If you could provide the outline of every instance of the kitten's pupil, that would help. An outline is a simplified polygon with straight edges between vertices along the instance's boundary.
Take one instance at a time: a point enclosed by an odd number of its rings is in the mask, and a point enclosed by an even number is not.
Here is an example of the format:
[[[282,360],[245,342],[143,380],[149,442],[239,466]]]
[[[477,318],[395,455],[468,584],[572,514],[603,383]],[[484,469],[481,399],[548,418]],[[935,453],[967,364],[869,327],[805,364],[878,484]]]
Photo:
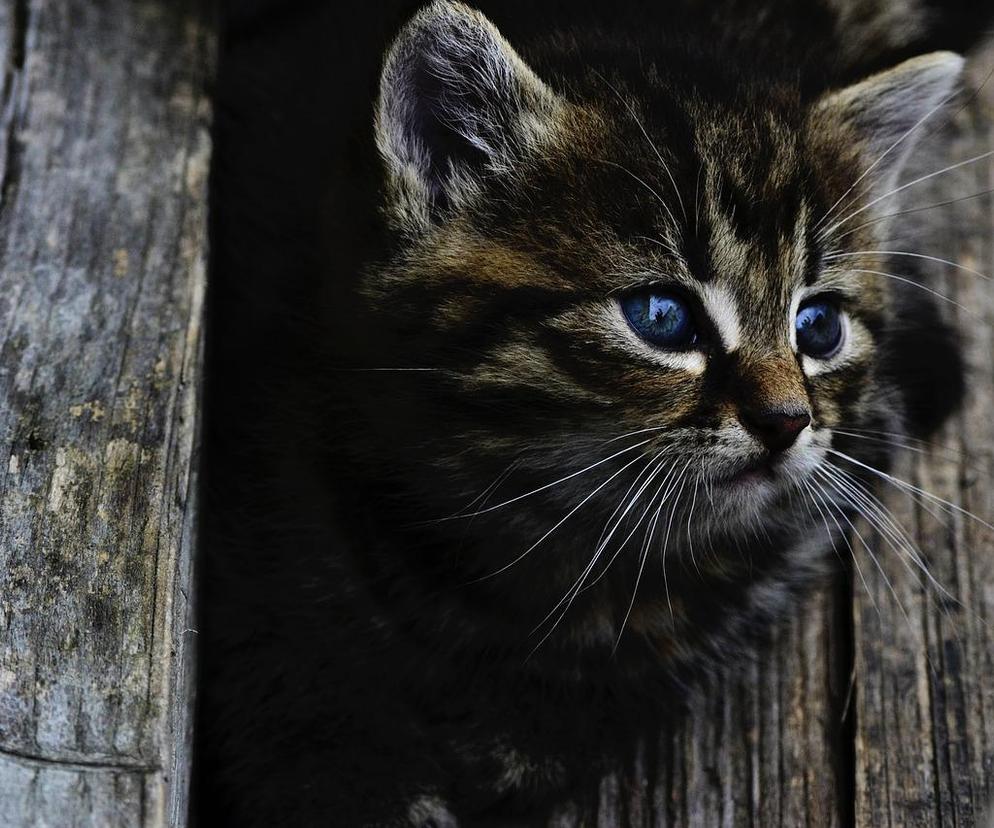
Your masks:
[[[837,306],[829,300],[822,299],[814,301],[802,307],[798,312],[795,323],[796,329],[798,351],[816,358],[825,359],[835,354],[841,344],[843,329],[841,315]]]
[[[675,294],[657,289],[640,289],[631,293],[622,300],[623,311],[630,325],[639,336],[654,345],[665,348],[682,348],[693,344],[698,339],[690,310],[686,302]]]

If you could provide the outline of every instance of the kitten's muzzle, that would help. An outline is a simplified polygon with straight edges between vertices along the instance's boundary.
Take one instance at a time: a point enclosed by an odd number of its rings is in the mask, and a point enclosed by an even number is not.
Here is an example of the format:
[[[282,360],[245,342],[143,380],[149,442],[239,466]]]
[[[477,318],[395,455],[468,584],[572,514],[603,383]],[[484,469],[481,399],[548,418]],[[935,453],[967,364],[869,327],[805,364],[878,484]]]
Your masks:
[[[787,450],[795,443],[799,435],[812,422],[809,411],[797,408],[767,408],[759,410],[742,410],[739,417],[748,431],[758,438],[771,454],[777,454]]]

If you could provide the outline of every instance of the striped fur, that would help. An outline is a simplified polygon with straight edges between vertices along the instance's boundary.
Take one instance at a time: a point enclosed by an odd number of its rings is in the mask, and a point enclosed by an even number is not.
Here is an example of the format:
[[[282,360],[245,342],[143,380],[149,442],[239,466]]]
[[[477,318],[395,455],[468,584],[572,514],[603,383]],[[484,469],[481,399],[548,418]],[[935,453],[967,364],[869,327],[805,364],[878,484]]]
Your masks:
[[[834,441],[835,427],[905,429],[900,387],[884,370],[894,293],[877,254],[835,258],[835,254],[877,249],[885,221],[850,234],[846,213],[884,214],[903,161],[917,142],[913,126],[951,95],[963,60],[948,52],[923,56],[854,84],[811,91],[805,78],[780,66],[715,67],[707,49],[644,52],[636,40],[589,58],[577,37],[554,37],[536,52],[540,69],[533,71],[482,15],[456,3],[437,2],[420,14],[399,37],[385,61],[376,136],[386,169],[385,213],[396,237],[396,252],[367,274],[372,359],[431,367],[440,381],[411,399],[403,414],[413,443],[393,442],[386,475],[401,479],[408,511],[430,518],[459,512],[512,461],[516,468],[492,497],[499,502],[568,476],[568,482],[474,519],[434,525],[432,543],[461,542],[458,569],[463,577],[487,579],[475,590],[500,594],[536,624],[583,572],[617,509],[631,504],[632,514],[616,530],[620,540],[647,507],[651,512],[615,558],[598,588],[575,598],[545,649],[613,648],[627,619],[655,644],[695,666],[737,626],[743,606],[770,617],[812,561],[786,561],[815,529],[797,496]],[[617,295],[634,285],[671,285],[688,297],[709,337],[693,352],[666,352],[639,340],[622,317]],[[743,408],[793,405],[811,410],[814,422],[778,463],[775,477],[737,486],[726,481],[766,452],[743,422]],[[839,356],[821,362],[797,353],[792,320],[803,298],[826,293],[839,298],[845,312],[846,342]],[[640,546],[656,505],[635,474],[659,460],[657,479],[678,481],[646,545],[654,559],[651,577],[639,580]],[[742,591],[727,608],[705,599],[710,621],[702,629],[691,606],[716,583],[736,584]],[[612,473],[636,460],[527,558],[504,570]],[[694,562],[706,584],[668,591],[697,547],[706,560]],[[681,673],[673,664],[641,652],[624,669]],[[743,575],[743,546],[783,565]],[[600,476],[579,471],[640,440],[646,444],[608,464]],[[370,419],[377,423],[389,402],[373,394]],[[768,606],[752,606],[757,595],[781,596]],[[658,563],[665,543],[666,578]],[[398,428],[392,410],[383,424]]]

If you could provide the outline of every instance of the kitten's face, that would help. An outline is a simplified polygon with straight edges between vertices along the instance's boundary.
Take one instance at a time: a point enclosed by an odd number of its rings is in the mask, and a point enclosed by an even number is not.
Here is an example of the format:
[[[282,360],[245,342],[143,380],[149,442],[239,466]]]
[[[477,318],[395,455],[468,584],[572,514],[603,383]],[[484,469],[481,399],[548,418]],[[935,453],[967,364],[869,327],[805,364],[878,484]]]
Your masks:
[[[418,17],[394,46],[384,74],[377,138],[388,166],[389,209],[401,242],[399,255],[372,276],[367,289],[378,316],[404,346],[391,354],[396,363],[433,368],[441,375],[406,412],[419,423],[412,462],[422,464],[422,500],[443,512],[466,505],[509,464],[514,468],[477,512],[539,488],[537,493],[489,513],[511,539],[538,540],[565,515],[569,526],[543,543],[578,546],[576,557],[585,564],[610,531],[658,546],[664,527],[676,554],[696,541],[799,518],[793,505],[831,448],[835,430],[888,422],[895,416],[876,365],[888,314],[887,286],[875,239],[873,200],[892,186],[905,147],[898,148],[853,190],[872,153],[884,150],[948,91],[960,64],[952,57],[927,58],[807,106],[783,89],[676,89],[655,71],[636,89],[591,71],[586,88],[561,97],[535,76],[483,18],[461,7],[444,3]],[[905,95],[908,114],[881,120],[872,107],[892,105],[891,95]],[[505,558],[480,562],[480,570],[495,570],[525,550],[504,542]]]

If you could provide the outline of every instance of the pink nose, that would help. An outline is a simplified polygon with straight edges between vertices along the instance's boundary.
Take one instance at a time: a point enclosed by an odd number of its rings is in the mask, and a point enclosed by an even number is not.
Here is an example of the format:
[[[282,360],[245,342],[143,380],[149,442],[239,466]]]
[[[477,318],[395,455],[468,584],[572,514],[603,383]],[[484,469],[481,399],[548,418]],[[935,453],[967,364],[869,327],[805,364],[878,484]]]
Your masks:
[[[765,409],[760,411],[750,410],[743,410],[740,415],[743,425],[760,440],[771,453],[780,453],[791,447],[799,435],[812,422],[809,412],[798,409]]]

